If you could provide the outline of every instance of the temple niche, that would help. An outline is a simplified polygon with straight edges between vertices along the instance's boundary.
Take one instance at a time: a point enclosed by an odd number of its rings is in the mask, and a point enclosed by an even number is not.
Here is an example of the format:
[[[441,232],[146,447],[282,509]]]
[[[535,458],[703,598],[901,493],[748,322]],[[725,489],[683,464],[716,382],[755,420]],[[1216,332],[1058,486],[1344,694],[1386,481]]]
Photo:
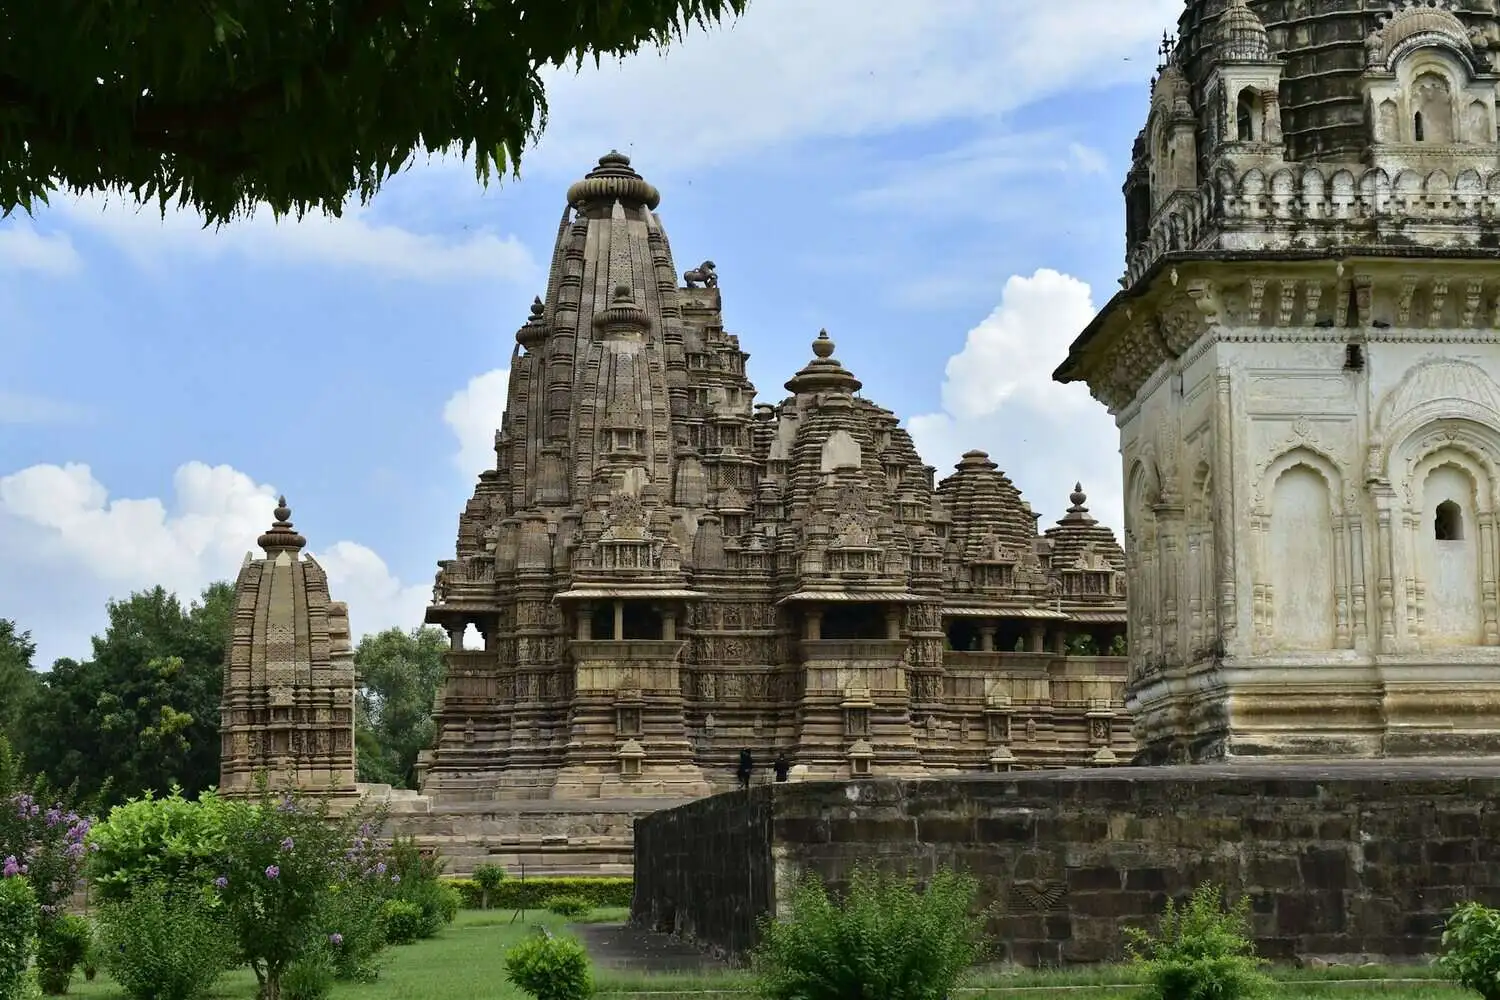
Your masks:
[[[1126,184],[1126,264],[1120,291],[1077,339],[1055,377],[1084,383],[1117,418],[1126,473],[1125,550],[1130,592],[1128,704],[1144,761],[1492,754],[1500,751],[1500,638],[1494,505],[1500,465],[1500,267],[1492,251],[1500,209],[1500,149],[1494,129],[1500,18],[1491,5],[1428,0],[1356,5],[1337,0],[1189,0],[1163,58]],[[1190,126],[1196,139],[1196,188],[1170,157]]]
[[[221,794],[228,796],[254,795],[261,779],[273,790],[293,790],[338,799],[356,796],[354,749],[355,675],[347,606],[330,598],[326,573],[310,555],[301,554],[307,540],[290,523],[291,512],[283,496],[276,507],[273,525],[257,540],[265,555],[258,559],[248,552],[236,580],[234,621],[226,661],[221,708]]]
[[[971,452],[937,485],[896,415],[868,400],[823,331],[777,402],[756,402],[739,337],[725,330],[719,275],[710,261],[680,277],[657,209],[661,196],[620,153],[610,153],[568,191],[546,289],[517,333],[508,403],[496,436],[496,467],[483,473],[459,521],[455,556],[441,564],[427,618],[452,636],[447,681],[436,705],[437,740],[420,764],[424,793],[436,807],[486,802],[680,800],[733,786],[742,749],[763,769],[783,755],[799,777],[846,778],[1117,762],[1134,751],[1121,702],[1125,680],[1125,558],[1113,534],[1089,514],[1081,487],[1060,523],[1044,532],[1016,487],[983,452]],[[483,637],[483,649],[464,648],[471,627]]]

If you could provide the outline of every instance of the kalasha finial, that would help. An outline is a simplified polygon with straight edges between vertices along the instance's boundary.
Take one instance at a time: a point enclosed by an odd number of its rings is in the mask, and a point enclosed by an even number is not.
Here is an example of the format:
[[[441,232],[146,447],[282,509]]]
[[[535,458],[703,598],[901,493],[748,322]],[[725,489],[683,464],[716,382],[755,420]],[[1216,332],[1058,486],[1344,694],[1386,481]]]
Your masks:
[[[829,336],[826,329],[820,329],[818,336],[812,344],[812,350],[815,356],[820,359],[826,359],[832,356],[836,347],[835,343]]]
[[[285,496],[281,495],[273,512],[274,520],[271,528],[256,540],[270,558],[281,552],[289,552],[294,553],[301,550],[306,544],[306,538],[295,531],[290,519],[292,513]]]
[[[1069,497],[1073,509],[1080,511],[1087,510],[1084,506],[1087,499],[1080,482],[1076,482],[1073,490]]]
[[[541,317],[545,312],[545,306],[543,300],[537,295],[534,299],[530,307],[530,314],[533,319]]]

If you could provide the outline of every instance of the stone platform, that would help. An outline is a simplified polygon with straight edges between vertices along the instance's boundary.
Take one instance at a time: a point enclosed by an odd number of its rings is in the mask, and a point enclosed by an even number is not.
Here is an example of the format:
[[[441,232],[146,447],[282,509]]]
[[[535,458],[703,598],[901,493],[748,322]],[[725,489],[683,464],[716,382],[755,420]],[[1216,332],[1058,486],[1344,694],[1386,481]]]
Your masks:
[[[526,800],[505,802],[478,802],[448,806],[433,806],[423,797],[408,796],[389,799],[388,832],[415,837],[421,846],[434,848],[447,860],[446,873],[466,877],[481,863],[500,864],[513,874],[544,875],[631,875],[633,865],[632,846],[633,824],[637,818],[685,804],[683,799]]]
[[[1275,960],[1410,961],[1432,952],[1451,907],[1467,898],[1500,905],[1500,761],[1428,760],[1400,762],[1241,764],[994,774],[952,778],[784,784],[718,795],[644,818],[636,825],[634,925],[687,937],[735,960],[754,947],[757,917],[784,905],[798,876],[811,870],[837,887],[860,861],[927,875],[944,865],[966,869],[980,879],[980,904],[991,907],[989,927],[1003,960],[1026,966],[1093,963],[1122,957],[1121,925],[1152,925],[1168,899],[1185,895],[1206,879],[1252,899],[1253,927],[1262,955]]]

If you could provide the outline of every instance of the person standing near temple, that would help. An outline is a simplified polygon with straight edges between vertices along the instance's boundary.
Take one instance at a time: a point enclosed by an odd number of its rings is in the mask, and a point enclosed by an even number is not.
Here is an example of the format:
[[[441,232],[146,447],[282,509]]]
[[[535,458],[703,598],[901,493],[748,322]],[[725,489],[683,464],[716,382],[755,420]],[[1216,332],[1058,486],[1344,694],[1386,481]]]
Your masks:
[[[740,752],[737,773],[740,789],[749,789],[754,767],[752,753],[749,748],[743,748]]]
[[[787,782],[791,764],[784,750],[776,757],[773,767],[776,783],[782,783]]]

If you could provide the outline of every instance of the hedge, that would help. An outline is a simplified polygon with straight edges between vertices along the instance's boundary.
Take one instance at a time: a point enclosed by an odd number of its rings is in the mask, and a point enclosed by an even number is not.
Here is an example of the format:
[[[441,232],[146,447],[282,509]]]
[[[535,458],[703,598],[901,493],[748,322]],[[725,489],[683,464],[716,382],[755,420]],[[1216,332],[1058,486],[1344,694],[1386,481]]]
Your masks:
[[[581,876],[577,877],[529,877],[523,880],[509,876],[489,893],[490,908],[503,910],[542,909],[544,901],[555,896],[574,896],[586,900],[595,908],[621,908],[631,906],[633,891],[633,878],[619,876]],[[476,909],[482,905],[482,891],[473,879],[456,878],[448,880],[460,893],[465,908]]]

